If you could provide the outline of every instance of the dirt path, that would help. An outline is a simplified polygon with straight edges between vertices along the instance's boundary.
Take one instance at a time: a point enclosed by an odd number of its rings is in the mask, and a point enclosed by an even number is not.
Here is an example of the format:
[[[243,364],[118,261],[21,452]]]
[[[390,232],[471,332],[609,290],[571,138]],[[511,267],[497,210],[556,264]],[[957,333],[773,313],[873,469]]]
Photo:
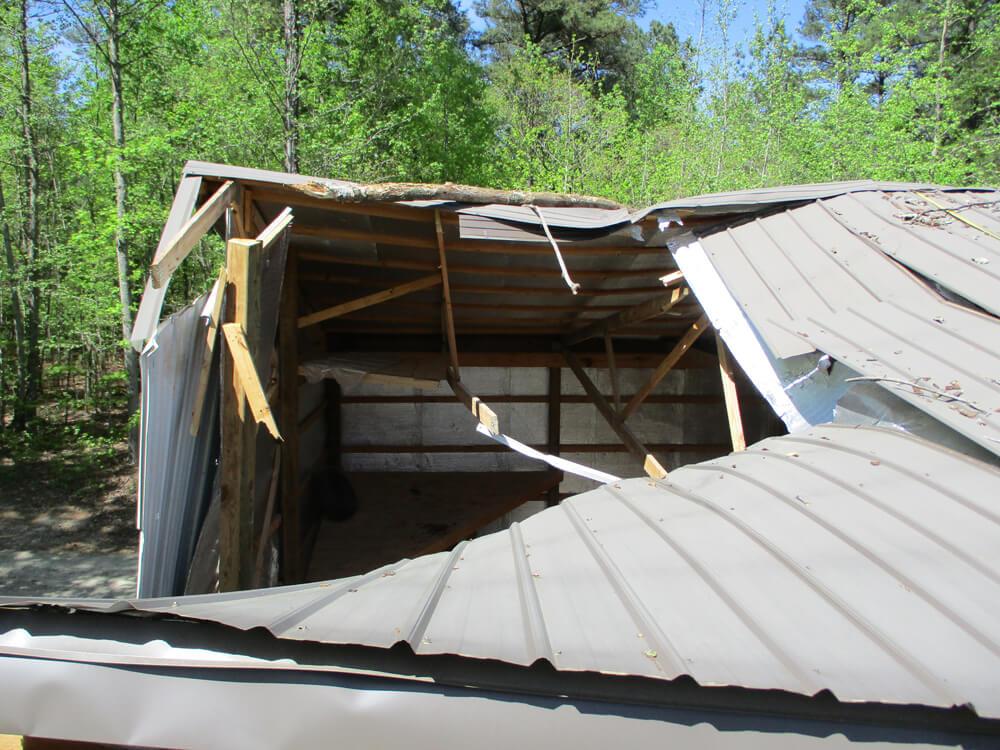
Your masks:
[[[127,458],[127,445],[98,439],[62,427],[45,436],[46,451],[28,448],[6,450],[0,460],[0,595],[117,597],[134,596],[137,553],[137,533],[135,529],[135,473]]]

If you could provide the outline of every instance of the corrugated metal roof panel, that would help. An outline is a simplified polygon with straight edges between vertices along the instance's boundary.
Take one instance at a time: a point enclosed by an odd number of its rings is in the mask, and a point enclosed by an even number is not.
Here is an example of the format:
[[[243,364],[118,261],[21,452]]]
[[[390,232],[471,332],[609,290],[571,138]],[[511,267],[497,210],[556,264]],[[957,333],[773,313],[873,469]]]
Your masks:
[[[772,205],[810,201],[856,192],[873,191],[902,191],[934,189],[931,185],[916,183],[903,183],[866,180],[805,184],[716,193],[677,199],[660,203],[633,214],[633,220],[639,220],[650,214],[662,211],[678,211],[687,215],[708,216],[729,213],[754,212]]]
[[[950,292],[983,304],[987,309],[1000,309],[1000,239],[966,225],[912,226],[912,220],[899,206],[933,208],[924,198],[907,193],[872,193],[843,196],[788,209],[701,237],[700,243],[726,286],[775,356],[785,358],[819,349],[833,356],[992,452],[1000,454],[1000,328],[1000,319],[948,300],[906,267],[927,275]],[[952,202],[1000,200],[1000,192],[981,194],[948,193]],[[967,255],[983,261],[965,263],[960,259]],[[930,193],[931,200],[946,200],[941,193]],[[916,392],[910,384],[929,388]]]
[[[689,675],[702,685],[729,685],[812,694],[828,689],[841,700],[944,706],[970,704],[983,717],[1000,717],[1000,518],[993,504],[1000,495],[1000,471],[894,430],[824,426],[799,435],[768,439],[744,452],[673,471],[666,483],[636,478],[580,495],[497,534],[468,542],[451,551],[391,565],[360,577],[275,590],[135,602],[134,609],[220,622],[241,628],[264,627],[281,638],[385,647],[406,641],[417,654],[452,654],[524,664],[545,658],[558,669],[665,678]],[[85,608],[121,609],[121,604],[82,604]]]

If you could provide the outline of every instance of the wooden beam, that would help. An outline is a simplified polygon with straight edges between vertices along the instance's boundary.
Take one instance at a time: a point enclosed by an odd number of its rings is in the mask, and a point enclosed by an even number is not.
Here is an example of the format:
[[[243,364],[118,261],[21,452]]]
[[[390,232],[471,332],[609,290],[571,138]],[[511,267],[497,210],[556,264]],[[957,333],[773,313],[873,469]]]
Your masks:
[[[347,405],[368,404],[452,404],[455,400],[453,395],[429,395],[415,394],[398,396],[394,395],[355,395],[342,397],[342,403]],[[695,394],[652,394],[646,398],[646,403],[673,404],[695,404],[716,405],[724,402],[722,396]],[[485,403],[501,403],[550,404],[550,394],[539,395],[491,394],[479,396]],[[563,394],[559,396],[560,403],[592,403],[588,396],[580,394]],[[559,368],[548,368],[551,376],[551,371]],[[605,400],[612,396],[604,395]],[[623,396],[626,400],[630,396]]]
[[[390,269],[403,269],[429,271],[435,268],[436,264],[428,261],[405,259],[390,259],[335,255],[328,253],[299,249],[300,260],[332,264]],[[459,264],[451,264],[450,273],[483,275],[488,277],[505,276],[536,278],[562,278],[561,272],[557,269],[514,266],[490,266]],[[658,278],[665,269],[660,268],[638,269],[601,269],[572,270],[572,276],[595,279],[620,278]]]
[[[279,312],[278,355],[279,378],[279,418],[285,439],[279,448],[281,452],[282,579],[285,584],[303,581],[303,564],[301,552],[299,464],[299,418],[298,329],[296,323],[299,311],[298,265],[296,255],[290,251],[287,255]]]
[[[567,363],[598,410],[622,441],[626,448],[643,464],[643,468],[649,476],[655,479],[661,479],[667,476],[667,472],[658,461],[624,423],[587,375],[581,362],[573,352],[564,348],[562,353]]]
[[[599,337],[624,328],[641,323],[664,314],[688,297],[689,290],[685,287],[673,288],[670,293],[646,301],[618,312],[571,333],[564,337],[564,344],[569,346],[595,337]]]
[[[451,290],[456,293],[517,295],[522,294],[565,297],[568,293],[565,285],[560,287],[510,286],[494,286],[456,283],[451,282]],[[366,278],[359,276],[352,276],[331,272],[308,271],[300,273],[300,279],[304,281],[328,283],[341,283],[353,286],[375,286],[381,284],[377,278]],[[592,297],[662,294],[662,286],[643,286],[608,289],[583,289],[575,296],[575,300]],[[309,261],[300,250],[299,255],[301,260]],[[609,307],[605,309],[619,309],[619,306]]]
[[[607,358],[607,363],[612,389],[613,405],[617,414],[621,409],[621,400],[619,379],[612,338],[609,332],[605,332],[604,337],[605,350]]]
[[[156,253],[151,269],[151,277],[154,288],[161,288],[169,279],[172,273],[228,208],[232,206],[238,195],[238,187],[233,181],[226,181],[182,227],[170,242]]]
[[[462,361],[465,367],[515,367],[538,368],[560,367],[565,365],[563,356],[557,352],[523,351],[518,352],[472,351],[467,348],[462,354]],[[631,369],[654,369],[662,360],[662,355],[658,353],[642,352],[625,352],[617,351],[615,359],[618,370]],[[690,352],[676,365],[676,369],[710,369],[714,371],[718,364],[715,356],[696,350]],[[587,368],[607,368],[607,355],[603,352],[577,352],[576,355]],[[432,360],[439,361],[441,352],[417,351],[405,353],[407,358],[422,361]],[[389,351],[398,354],[398,349],[394,348]],[[441,329],[436,329],[432,333],[437,335]]]
[[[213,288],[214,301],[205,335],[205,347],[202,358],[196,390],[190,430],[192,435],[197,435],[200,427],[202,414],[209,385],[209,378],[221,319],[222,307],[225,298],[226,276],[226,270],[223,266]]]
[[[235,357],[225,355],[222,360],[221,439],[220,473],[221,495],[219,550],[219,581],[222,592],[252,587],[253,582],[253,532],[254,470],[256,454],[256,424],[249,413]],[[226,274],[226,295],[223,323],[237,324],[243,331],[257,332],[260,326],[260,296],[262,265],[262,245],[255,240],[233,239],[227,243]],[[252,335],[246,346],[251,353],[257,349],[256,335]]]
[[[448,376],[448,381],[455,395],[490,432],[495,435],[500,434],[499,420],[495,412],[491,409],[477,397],[472,395],[458,379],[453,371],[449,369]]]
[[[561,406],[562,402],[561,383],[561,368],[553,367],[548,369],[547,418],[547,437],[546,452],[550,455],[558,456],[560,452],[561,436]],[[548,490],[546,503],[549,507],[559,503],[559,488],[558,484]]]
[[[628,402],[620,414],[623,421],[629,418],[658,384],[677,363],[700,336],[708,326],[707,316],[703,314],[693,325],[657,367],[651,375],[649,379]]]
[[[454,321],[449,277],[442,223],[439,211],[435,210],[435,224],[439,261],[439,270],[443,294],[443,314],[445,330],[449,352],[450,365],[453,371],[455,380],[460,380],[460,373]]]
[[[471,453],[509,453],[511,449],[504,445],[484,443],[479,444],[395,445],[375,445],[367,444],[342,446],[342,453],[347,454],[454,453],[458,454]],[[729,452],[729,443],[662,443],[650,444],[643,446],[649,451],[681,453],[703,453],[718,456]],[[563,455],[573,454],[633,452],[629,447],[621,443],[563,443],[561,447]],[[643,459],[647,473],[654,470],[659,464],[650,452]],[[546,445],[531,445],[536,451],[545,452]]]
[[[259,378],[247,340],[246,333],[238,323],[225,323],[222,327],[228,346],[228,350],[234,361],[236,374],[240,381],[240,386],[250,407],[250,415],[256,424],[264,424],[275,439],[280,441],[282,439],[262,384]]]
[[[743,428],[739,399],[732,366],[726,344],[716,330],[716,338],[719,360],[719,366],[733,451],[738,452],[745,450],[746,446],[746,441]]]
[[[293,230],[294,235],[336,241],[365,242],[390,246],[434,250],[436,246],[435,240],[428,237],[415,236],[411,233],[397,233],[391,234],[329,226],[313,226],[297,224]],[[475,253],[521,255],[551,255],[553,249],[546,239],[542,238],[539,242],[518,241],[510,242],[480,239],[452,239],[447,243],[450,251]],[[613,245],[583,245],[579,243],[560,241],[560,249],[565,255],[576,256],[664,255],[665,247],[623,244]]]
[[[389,288],[385,290],[330,307],[298,318],[297,327],[302,328],[333,318],[341,316],[406,295],[442,284],[444,277],[444,273],[436,273]]]
[[[257,235],[257,240],[261,242],[265,252],[279,238],[285,230],[293,221],[293,213],[291,207],[287,207],[280,212],[278,216]]]

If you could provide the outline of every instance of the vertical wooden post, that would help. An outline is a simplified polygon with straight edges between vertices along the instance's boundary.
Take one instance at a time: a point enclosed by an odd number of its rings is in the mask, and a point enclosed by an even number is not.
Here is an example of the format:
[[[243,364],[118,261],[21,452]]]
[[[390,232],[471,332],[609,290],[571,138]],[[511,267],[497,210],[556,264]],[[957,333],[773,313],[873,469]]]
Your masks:
[[[733,450],[737,452],[745,450],[746,445],[737,390],[732,367],[727,348],[720,334],[716,330],[716,338],[722,383]]]
[[[293,248],[288,250],[279,317],[279,412],[280,426],[284,441],[281,445],[281,494],[283,569],[284,584],[302,581],[300,513],[299,468],[299,412],[298,333],[297,320],[299,312],[298,289],[298,258]]]
[[[221,442],[221,504],[219,549],[220,557],[220,590],[229,591],[251,587],[253,580],[253,520],[256,423],[250,411],[227,343],[222,363]],[[251,356],[255,356],[259,349],[261,260],[263,246],[256,240],[232,239],[227,242],[227,283],[224,322],[237,324],[243,329]]]
[[[552,367],[548,369],[548,404],[547,427],[547,452],[551,455],[559,455],[561,440],[561,368]],[[546,503],[549,507],[559,503],[559,486],[549,489]]]
[[[621,399],[618,373],[613,344],[610,332],[604,332],[604,341],[612,389],[613,403],[616,412],[620,412],[621,408]]]

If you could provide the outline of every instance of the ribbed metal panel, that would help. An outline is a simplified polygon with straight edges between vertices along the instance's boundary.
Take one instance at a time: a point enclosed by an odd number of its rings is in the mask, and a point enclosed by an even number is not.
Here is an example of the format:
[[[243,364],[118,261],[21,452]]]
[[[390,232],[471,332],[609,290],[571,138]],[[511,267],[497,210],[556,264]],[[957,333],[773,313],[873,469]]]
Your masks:
[[[923,274],[946,291],[990,310],[1000,310],[1000,241],[993,235],[1000,233],[997,210],[1000,192],[860,192],[789,209],[702,237],[700,243],[720,276],[774,355],[783,358],[818,350],[826,352],[992,452],[1000,455],[1000,321],[993,315],[953,302],[916,274]],[[954,206],[974,227],[939,209],[936,204]]]
[[[72,606],[111,610],[128,608],[220,622],[243,629],[263,626],[280,638],[386,647],[406,641],[417,654],[454,654],[526,665],[543,658],[559,669],[670,679],[688,674],[702,685],[729,685],[812,694],[828,689],[841,700],[941,706],[971,704],[981,717],[1000,717],[1000,471],[894,430],[824,426],[799,435],[768,439],[744,452],[674,471],[667,482],[631,479],[572,498],[505,531],[460,545],[452,551],[390,565],[359,577],[276,590],[111,604],[72,602]]]

